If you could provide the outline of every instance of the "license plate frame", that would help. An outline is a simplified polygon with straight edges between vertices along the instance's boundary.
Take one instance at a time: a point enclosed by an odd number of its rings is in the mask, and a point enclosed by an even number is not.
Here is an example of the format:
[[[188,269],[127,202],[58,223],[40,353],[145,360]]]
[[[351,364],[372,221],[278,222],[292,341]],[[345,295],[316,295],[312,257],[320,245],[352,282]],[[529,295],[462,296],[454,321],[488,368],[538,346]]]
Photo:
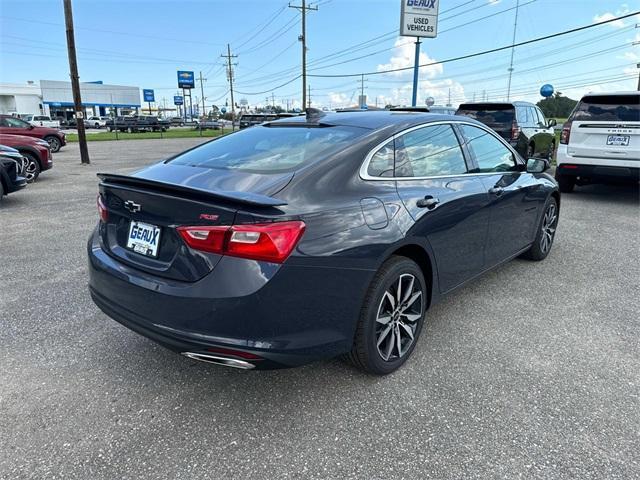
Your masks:
[[[630,140],[630,136],[628,135],[609,135],[607,136],[606,145],[609,146],[621,146],[625,147],[629,146]]]
[[[155,225],[150,224],[133,220],[131,220],[127,240],[127,249],[144,256],[153,258],[157,258],[158,254],[161,235],[161,228]]]

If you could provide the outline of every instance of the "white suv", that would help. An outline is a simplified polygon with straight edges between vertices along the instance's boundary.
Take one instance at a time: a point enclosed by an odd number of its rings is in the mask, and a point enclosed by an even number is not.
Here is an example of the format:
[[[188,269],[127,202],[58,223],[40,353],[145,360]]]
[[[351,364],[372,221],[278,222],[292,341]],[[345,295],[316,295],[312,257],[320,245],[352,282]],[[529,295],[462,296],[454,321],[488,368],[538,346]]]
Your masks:
[[[640,178],[640,92],[620,92],[620,93],[587,94],[582,98],[563,127],[557,154],[556,180],[559,184],[561,192],[570,193],[576,184],[580,185],[601,182],[637,182]]]

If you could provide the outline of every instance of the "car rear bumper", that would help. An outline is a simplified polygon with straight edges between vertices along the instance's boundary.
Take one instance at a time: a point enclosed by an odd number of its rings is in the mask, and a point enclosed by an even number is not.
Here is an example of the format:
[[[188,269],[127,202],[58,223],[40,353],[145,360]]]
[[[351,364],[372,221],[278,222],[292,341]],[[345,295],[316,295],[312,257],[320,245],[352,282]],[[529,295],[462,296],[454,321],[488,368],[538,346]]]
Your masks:
[[[640,161],[632,160],[602,158],[582,157],[577,157],[569,155],[567,145],[560,145],[557,154],[557,167],[556,172],[561,175],[579,177],[583,179],[621,181],[629,181],[633,182],[640,180]]]
[[[357,320],[366,289],[373,273],[366,270],[286,266],[274,267],[271,263],[264,269],[233,269],[233,261],[248,261],[235,258],[226,265],[221,261],[213,272],[196,282],[179,282],[149,275],[119,262],[104,251],[94,231],[88,243],[90,293],[97,306],[109,316],[130,329],[180,353],[209,353],[230,348],[238,352],[230,357],[242,360],[247,354],[260,357],[248,361],[257,368],[276,368],[296,366],[345,353],[351,348]],[[258,285],[251,294],[233,297],[228,287],[232,274],[236,276],[232,281]],[[269,276],[268,281],[257,282],[251,275]],[[260,262],[249,261],[259,267]]]

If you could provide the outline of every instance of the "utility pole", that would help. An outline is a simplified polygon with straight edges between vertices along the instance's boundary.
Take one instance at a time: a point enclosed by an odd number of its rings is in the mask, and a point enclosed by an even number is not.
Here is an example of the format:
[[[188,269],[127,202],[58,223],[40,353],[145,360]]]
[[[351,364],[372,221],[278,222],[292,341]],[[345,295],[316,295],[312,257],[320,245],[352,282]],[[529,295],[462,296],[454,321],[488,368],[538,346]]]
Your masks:
[[[235,106],[233,90],[233,69],[231,61],[232,58],[237,58],[237,55],[232,55],[230,50],[230,46],[228,43],[227,48],[227,55],[220,55],[227,59],[227,75],[230,87],[231,104],[232,116],[232,132],[234,131],[235,111]]]
[[[206,78],[203,79],[202,75],[202,71],[200,71],[199,74],[199,79],[201,88],[202,108],[202,116],[205,116],[206,112],[205,111],[205,99],[203,87],[203,82],[207,80]]]
[[[511,100],[510,99],[510,94],[513,69],[514,51],[515,47],[511,47],[510,65],[508,70],[509,74],[508,80],[507,101]],[[512,45],[516,44],[515,43],[517,28],[518,16],[519,4],[519,0],[516,0],[515,18],[513,32],[512,41]]]
[[[360,80],[361,86],[360,104],[359,106],[362,110],[366,104],[366,101],[364,95],[364,83],[365,79],[364,78],[364,74],[362,74],[361,77],[361,82]]]
[[[71,0],[63,0],[65,19],[68,54],[72,90],[74,102],[74,110],[75,110],[81,161],[82,164],[90,164],[90,160],[87,146],[83,112],[77,64],[74,31]]]
[[[307,98],[308,104],[308,108],[311,108],[311,87],[309,84],[308,89],[308,93]]]
[[[448,101],[447,106],[449,107],[453,106],[451,104],[451,90],[449,87],[448,92]]]
[[[306,0],[301,0],[301,6],[293,5],[289,4],[289,8],[293,8],[299,10],[302,16],[301,20],[302,32],[298,39],[302,42],[302,108],[304,109],[307,103],[306,94],[307,90],[306,79],[306,49],[307,51],[306,42],[306,11],[309,10],[317,11],[319,7],[306,6]],[[308,100],[310,106],[310,99],[309,101]]]

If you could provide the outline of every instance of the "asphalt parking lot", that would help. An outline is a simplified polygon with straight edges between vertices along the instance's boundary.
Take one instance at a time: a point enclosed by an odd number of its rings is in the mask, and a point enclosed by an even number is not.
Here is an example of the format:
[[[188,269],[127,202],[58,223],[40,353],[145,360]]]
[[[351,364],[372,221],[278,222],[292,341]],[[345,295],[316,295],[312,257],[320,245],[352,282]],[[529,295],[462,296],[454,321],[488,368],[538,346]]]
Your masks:
[[[86,241],[96,221],[97,171],[127,172],[196,144],[200,139],[90,142],[91,166],[80,166],[77,144],[70,144],[54,156],[55,166],[25,190],[8,196],[0,210],[0,478],[5,479],[194,479],[337,479],[640,478],[640,207],[638,187],[589,186],[563,196],[558,234],[551,255],[541,264],[518,259],[488,274],[431,309],[413,358],[398,373],[382,378],[367,376],[336,359],[292,370],[246,372],[198,363],[170,352],[110,320],[93,305],[87,292]]]

